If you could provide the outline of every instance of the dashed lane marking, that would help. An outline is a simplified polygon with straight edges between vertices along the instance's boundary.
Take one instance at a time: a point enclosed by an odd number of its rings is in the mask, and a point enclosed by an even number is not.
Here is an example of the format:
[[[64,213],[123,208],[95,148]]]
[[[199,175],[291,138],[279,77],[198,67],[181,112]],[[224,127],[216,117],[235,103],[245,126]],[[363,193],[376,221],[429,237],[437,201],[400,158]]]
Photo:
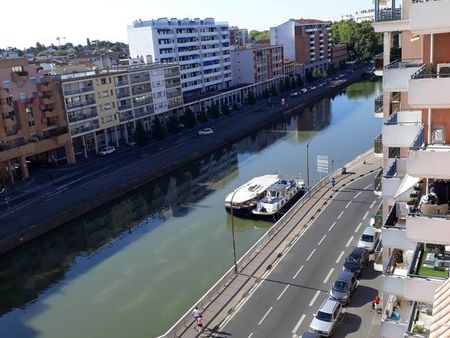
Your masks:
[[[355,195],[353,199],[356,199],[362,192],[363,191],[360,192],[356,195]]]
[[[354,236],[351,236],[348,242],[347,241],[346,247],[350,247],[349,246],[353,240],[354,238]]]
[[[261,325],[262,323],[272,310],[273,309],[272,305],[266,313],[261,319],[258,323],[258,325]]]
[[[297,323],[294,328],[292,332],[292,334],[296,334],[300,327],[306,316],[307,315],[303,314],[302,315]]]
[[[328,235],[324,235],[320,241],[319,241],[318,245],[322,245],[321,244],[326,237]]]
[[[303,265],[302,265],[293,277],[293,279],[297,279],[296,278],[300,272],[301,272],[304,267]]]
[[[310,261],[309,260],[315,252],[316,250],[317,249],[313,249],[313,250],[307,258],[306,261]]]
[[[331,268],[331,269],[325,278],[323,282],[323,284],[325,284],[329,281],[328,280],[333,272],[334,272],[334,268]]]
[[[373,201],[371,205],[370,204],[370,208],[371,210],[374,206],[376,202],[377,201]]]
[[[355,230],[355,233],[357,233],[362,225],[362,222],[360,223],[359,224]]]
[[[363,220],[365,220],[369,214],[369,211],[367,211],[363,217]]]
[[[283,295],[289,287],[291,285],[287,285],[278,297],[277,300],[278,302],[280,300]]]
[[[329,229],[328,231],[330,232],[333,228],[335,226],[336,222],[333,222],[333,223]]]
[[[311,308],[317,299],[320,293],[320,291],[319,289],[313,297],[309,304],[309,305]]]
[[[345,207],[346,209],[350,206],[351,202],[350,200]]]
[[[338,219],[340,219],[344,212],[345,211],[342,211],[337,218]]]
[[[343,250],[340,255],[338,257],[336,261],[336,264],[339,263],[339,262],[345,253]]]

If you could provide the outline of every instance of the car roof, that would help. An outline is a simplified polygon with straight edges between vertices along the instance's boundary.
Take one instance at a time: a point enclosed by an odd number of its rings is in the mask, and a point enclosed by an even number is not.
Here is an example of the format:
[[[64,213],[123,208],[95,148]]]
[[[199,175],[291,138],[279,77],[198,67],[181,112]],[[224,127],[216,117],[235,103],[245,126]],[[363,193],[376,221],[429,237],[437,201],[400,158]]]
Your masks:
[[[327,313],[333,313],[334,310],[338,303],[338,302],[328,298],[329,299],[326,299],[319,309],[319,311]]]
[[[357,247],[353,249],[350,255],[353,256],[361,256],[364,251],[368,251],[365,248]]]
[[[355,275],[351,272],[347,271],[341,271],[335,280],[338,281],[345,281],[347,282],[351,280],[354,276]]]
[[[374,236],[376,231],[375,227],[369,226],[365,228],[362,234],[365,235],[369,235]]]

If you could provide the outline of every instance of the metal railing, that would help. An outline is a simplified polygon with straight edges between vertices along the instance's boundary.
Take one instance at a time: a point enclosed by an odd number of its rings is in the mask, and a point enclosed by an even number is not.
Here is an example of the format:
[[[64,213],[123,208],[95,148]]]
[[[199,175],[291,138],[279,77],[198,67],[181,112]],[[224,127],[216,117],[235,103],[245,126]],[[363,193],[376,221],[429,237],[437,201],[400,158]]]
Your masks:
[[[380,8],[375,10],[375,22],[380,22],[395,21],[402,20],[402,9],[400,8]]]
[[[432,79],[439,78],[450,78],[450,67],[442,67],[444,68],[438,70],[436,65],[434,64],[427,64],[429,65],[424,65],[418,70],[416,72],[412,74],[411,79],[417,79],[434,78]]]
[[[378,154],[382,154],[383,152],[382,134],[381,132],[374,140],[374,153]]]
[[[392,62],[385,66],[386,69],[397,69],[401,68],[418,67],[422,67],[423,65],[423,63],[421,59],[399,59]]]
[[[238,271],[247,265],[254,257],[258,253],[263,249],[266,245],[294,216],[303,204],[309,200],[310,196],[314,194],[324,186],[328,184],[331,178],[341,172],[341,168],[328,175],[320,181],[304,194],[283,216],[237,261]],[[192,325],[192,312],[195,306],[199,308],[205,308],[215,295],[230,282],[235,275],[234,267],[231,267],[204,295],[200,300],[199,300],[164,334],[156,338],[178,338],[177,332],[188,325]],[[354,162],[350,162],[348,166]]]
[[[423,147],[424,143],[424,127],[422,126],[419,132],[415,138],[411,146],[410,145],[410,150],[414,151],[418,151],[419,150]]]
[[[397,172],[397,162],[398,158],[395,158],[391,165],[388,168],[384,177],[387,178],[392,178],[396,176]]]
[[[383,173],[381,169],[375,178],[374,181],[374,192],[381,192],[382,190],[382,183]]]
[[[397,125],[398,119],[398,114],[397,116],[398,111],[396,111],[390,115],[387,119],[384,124],[387,125]]]
[[[374,222],[373,226],[377,229],[381,229],[383,224],[382,225],[383,211],[383,203],[381,203],[379,207],[373,217],[374,221]]]
[[[383,93],[376,98],[374,103],[375,107],[375,113],[382,113],[383,111],[384,102]]]

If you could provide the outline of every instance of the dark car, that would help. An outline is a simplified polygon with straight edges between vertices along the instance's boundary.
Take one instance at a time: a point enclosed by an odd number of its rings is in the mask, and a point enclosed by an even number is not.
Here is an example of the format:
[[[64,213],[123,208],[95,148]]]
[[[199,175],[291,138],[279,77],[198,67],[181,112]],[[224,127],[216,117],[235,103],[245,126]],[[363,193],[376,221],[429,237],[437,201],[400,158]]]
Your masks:
[[[346,271],[341,271],[334,282],[331,286],[331,289],[329,293],[329,298],[340,302],[340,303],[345,305],[349,303],[352,292],[357,288],[357,282],[356,277],[353,273]]]
[[[363,269],[367,263],[369,259],[369,253],[367,249],[358,247],[354,248],[347,258],[344,264],[343,270],[351,272],[358,276],[360,275]]]

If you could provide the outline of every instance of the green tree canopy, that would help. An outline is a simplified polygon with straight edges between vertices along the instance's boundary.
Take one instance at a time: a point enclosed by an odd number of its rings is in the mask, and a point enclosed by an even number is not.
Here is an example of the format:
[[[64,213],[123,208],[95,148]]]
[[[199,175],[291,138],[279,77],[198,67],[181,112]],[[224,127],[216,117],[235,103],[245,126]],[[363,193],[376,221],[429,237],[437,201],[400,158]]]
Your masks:
[[[261,40],[269,40],[270,38],[270,32],[267,30],[263,31],[259,31],[253,30],[249,32],[249,40],[253,42]]]
[[[142,146],[148,144],[148,137],[146,132],[140,119],[136,123],[135,135],[135,139],[138,145]]]

